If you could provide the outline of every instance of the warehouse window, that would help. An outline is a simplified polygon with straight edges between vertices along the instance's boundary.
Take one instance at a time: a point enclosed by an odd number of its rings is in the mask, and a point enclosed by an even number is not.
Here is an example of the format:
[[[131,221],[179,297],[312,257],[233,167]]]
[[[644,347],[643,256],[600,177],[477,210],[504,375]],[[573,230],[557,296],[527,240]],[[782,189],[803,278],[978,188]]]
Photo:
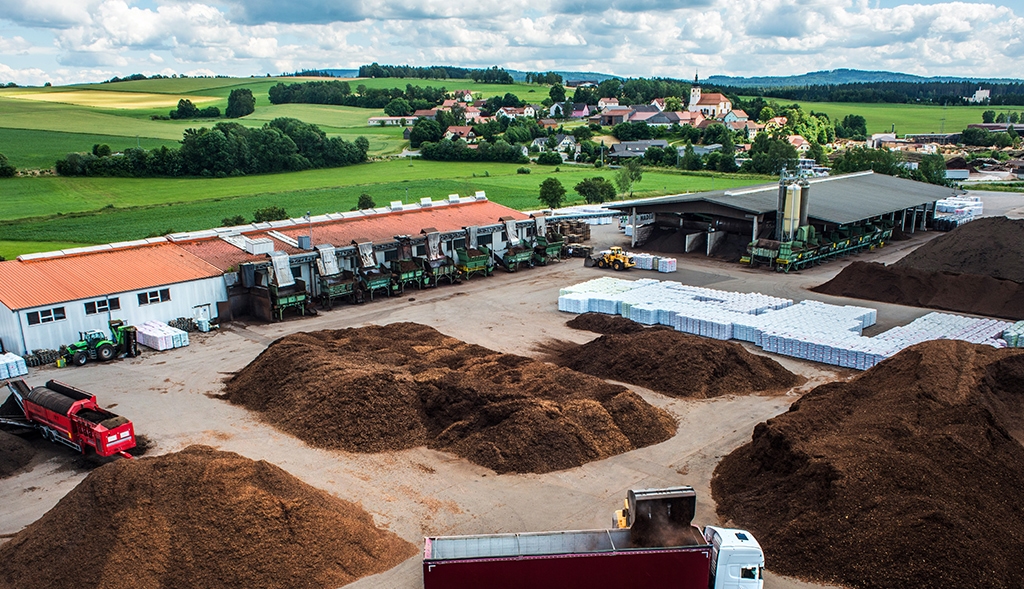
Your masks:
[[[27,313],[27,320],[29,325],[34,325],[48,323],[66,319],[64,307],[56,307],[49,309]]]
[[[87,315],[107,312],[120,309],[119,298],[115,297],[108,299],[85,303],[85,311]]]
[[[138,301],[140,305],[154,304],[171,300],[169,289],[162,289],[138,294]]]

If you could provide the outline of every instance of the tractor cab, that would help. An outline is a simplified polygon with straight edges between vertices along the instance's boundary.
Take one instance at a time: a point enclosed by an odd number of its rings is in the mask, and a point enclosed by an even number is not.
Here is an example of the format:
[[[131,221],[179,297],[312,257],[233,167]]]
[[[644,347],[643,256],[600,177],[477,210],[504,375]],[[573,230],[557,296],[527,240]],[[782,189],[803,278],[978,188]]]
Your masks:
[[[79,332],[80,336],[80,341],[87,343],[91,347],[95,347],[97,343],[107,339],[107,334],[100,330],[93,329],[83,332]]]

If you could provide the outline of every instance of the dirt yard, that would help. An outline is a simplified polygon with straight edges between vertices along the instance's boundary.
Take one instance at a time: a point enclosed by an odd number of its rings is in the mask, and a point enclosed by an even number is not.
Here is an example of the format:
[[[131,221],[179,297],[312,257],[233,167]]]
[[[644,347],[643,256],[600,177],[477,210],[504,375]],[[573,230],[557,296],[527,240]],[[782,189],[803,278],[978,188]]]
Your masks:
[[[36,386],[53,377],[96,394],[101,404],[131,419],[152,445],[147,454],[165,454],[199,443],[272,463],[311,485],[357,504],[374,516],[375,523],[420,546],[423,536],[607,527],[628,489],[690,484],[699,494],[695,524],[718,523],[710,489],[711,476],[721,457],[749,441],[755,425],[784,412],[801,393],[822,382],[848,379],[853,372],[776,356],[784,368],[809,379],[796,390],[774,395],[726,395],[709,399],[673,398],[632,386],[646,401],[669,412],[679,422],[678,433],[668,441],[569,469],[541,474],[498,474],[454,455],[421,447],[394,452],[364,454],[314,448],[260,420],[253,412],[215,397],[223,392],[223,382],[248,364],[274,340],[296,332],[408,321],[429,325],[447,335],[498,351],[540,357],[550,340],[586,343],[599,335],[569,328],[564,323],[574,316],[556,311],[558,288],[611,272],[583,267],[581,259],[510,273],[499,270],[492,276],[356,306],[342,306],[314,317],[266,325],[234,323],[208,334],[194,334],[190,347],[164,352],[149,352],[140,358],[78,368],[33,370],[27,381]],[[87,465],[70,454],[39,439],[30,440],[37,451],[28,466],[0,482],[0,542],[37,520],[87,475]],[[688,257],[674,275],[632,270],[625,278],[654,277],[713,287],[846,304],[865,304],[857,300],[813,294],[805,289],[830,279],[849,262],[843,261],[787,276]],[[422,587],[419,555],[386,572],[356,582],[348,587]],[[879,330],[912,320],[927,310],[874,303],[879,310]],[[929,234],[875,253],[855,256],[851,260],[892,261],[925,241]],[[770,574],[764,585],[770,589],[823,587]],[[613,227],[595,227],[594,243],[599,247],[625,241]]]

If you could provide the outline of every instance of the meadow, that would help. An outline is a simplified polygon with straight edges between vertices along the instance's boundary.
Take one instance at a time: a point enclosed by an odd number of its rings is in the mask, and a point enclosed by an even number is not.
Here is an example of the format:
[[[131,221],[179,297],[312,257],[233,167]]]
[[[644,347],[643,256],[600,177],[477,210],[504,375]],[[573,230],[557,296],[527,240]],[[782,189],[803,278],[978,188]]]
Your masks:
[[[960,132],[970,124],[982,122],[982,113],[986,110],[995,110],[999,112],[1006,108],[983,106],[952,106],[948,107],[929,105],[907,104],[844,103],[794,101],[770,99],[783,105],[797,102],[805,111],[824,112],[832,121],[839,122],[847,115],[852,114],[863,116],[866,120],[868,133],[887,133],[895,129],[896,134],[938,133],[942,132],[951,133]],[[1011,110],[1024,111],[1022,107],[1010,107]]]
[[[491,200],[518,209],[540,208],[539,185],[547,176],[555,176],[566,187],[569,203],[582,202],[572,187],[586,177],[602,176],[610,180],[615,171],[564,165],[557,173],[553,167],[530,165],[531,174],[517,174],[517,164],[431,162],[420,160],[394,160],[343,168],[274,175],[218,179],[142,179],[45,177],[5,180],[12,197],[0,204],[0,250],[16,254],[67,247],[47,243],[91,244],[134,239],[174,232],[198,230],[221,225],[222,219],[239,214],[251,221],[253,211],[264,206],[281,206],[295,218],[310,210],[314,214],[353,210],[360,194],[368,193],[380,207],[391,201],[418,202],[423,196],[441,200],[450,194],[471,195],[482,189]],[[656,171],[645,171],[642,181],[634,187],[634,196],[641,197],[742,186],[768,181],[761,177],[683,174],[672,170]]]

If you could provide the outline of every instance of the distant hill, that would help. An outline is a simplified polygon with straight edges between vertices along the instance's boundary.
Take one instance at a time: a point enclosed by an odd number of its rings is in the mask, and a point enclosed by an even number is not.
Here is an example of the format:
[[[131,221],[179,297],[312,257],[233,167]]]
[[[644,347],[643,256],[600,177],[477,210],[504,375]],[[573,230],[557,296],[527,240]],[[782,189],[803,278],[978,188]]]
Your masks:
[[[1008,83],[1020,83],[1019,79],[944,76],[926,77],[894,72],[845,69],[819,71],[793,76],[762,76],[752,77],[710,76],[703,82],[710,85],[740,87],[764,88],[825,85],[836,85],[858,83],[899,82],[917,83],[938,82]]]

